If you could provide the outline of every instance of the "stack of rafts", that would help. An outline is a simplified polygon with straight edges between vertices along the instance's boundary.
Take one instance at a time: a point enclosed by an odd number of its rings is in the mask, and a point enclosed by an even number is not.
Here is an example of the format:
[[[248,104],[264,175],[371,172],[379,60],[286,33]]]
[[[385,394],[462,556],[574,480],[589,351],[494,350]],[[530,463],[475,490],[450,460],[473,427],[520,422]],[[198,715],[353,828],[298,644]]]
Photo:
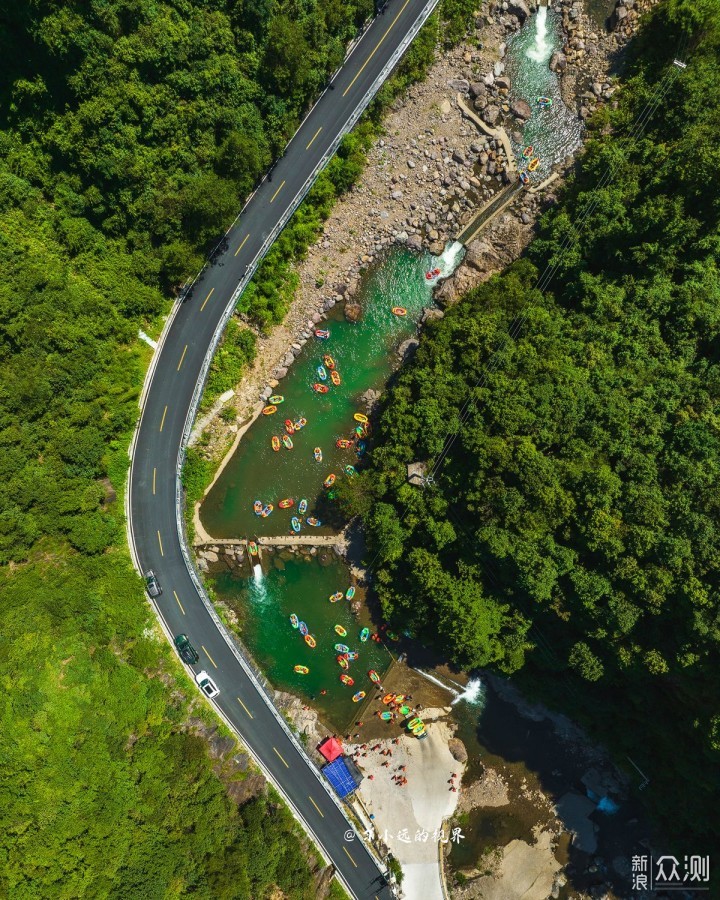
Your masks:
[[[340,798],[344,799],[353,793],[363,780],[363,775],[351,759],[344,756],[341,742],[333,737],[328,737],[316,748],[328,762],[322,769],[324,774]]]
[[[423,739],[427,737],[426,727],[422,719],[417,717],[406,719],[406,725],[409,731],[419,739]]]

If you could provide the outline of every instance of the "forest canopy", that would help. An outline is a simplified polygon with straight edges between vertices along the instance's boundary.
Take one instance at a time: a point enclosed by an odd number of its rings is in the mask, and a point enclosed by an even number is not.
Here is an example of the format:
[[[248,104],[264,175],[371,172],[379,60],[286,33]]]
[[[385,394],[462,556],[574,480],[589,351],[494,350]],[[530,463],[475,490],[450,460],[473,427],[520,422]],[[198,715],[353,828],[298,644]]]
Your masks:
[[[349,40],[373,9],[371,0],[226,0],[33,0],[1,6],[0,22],[0,364],[0,675],[3,685],[0,791],[4,826],[0,835],[0,895],[16,897],[264,897],[276,893],[299,898],[314,898],[313,854],[284,806],[255,786],[241,805],[231,801],[194,726],[208,714],[157,631],[125,546],[122,495],[140,388],[150,352],[137,338],[139,326],[153,333],[173,291],[195,272],[339,61]],[[249,333],[232,327],[210,387],[224,391],[225,379],[237,377],[255,349]]]
[[[349,503],[365,513],[384,615],[435,642],[462,667],[493,665],[508,674],[526,666],[553,701],[590,721],[597,733],[639,761],[655,783],[647,798],[673,825],[673,833],[716,847],[720,839],[715,808],[720,756],[720,435],[718,413],[720,398],[720,201],[717,111],[720,107],[720,3],[671,0],[659,6],[638,42],[617,110],[604,109],[591,124],[594,134],[560,202],[546,214],[526,258],[471,292],[426,329],[414,361],[400,373],[384,403],[373,461]],[[631,125],[667,82],[674,82],[642,134],[629,143],[623,140]],[[407,464],[423,461],[435,480],[423,490],[407,483]],[[690,39],[689,67],[680,73],[670,66],[682,34]],[[548,264],[558,266],[548,291],[536,290],[538,275]],[[563,242],[588,208],[588,219],[566,253]],[[598,186],[609,165],[614,178]]]

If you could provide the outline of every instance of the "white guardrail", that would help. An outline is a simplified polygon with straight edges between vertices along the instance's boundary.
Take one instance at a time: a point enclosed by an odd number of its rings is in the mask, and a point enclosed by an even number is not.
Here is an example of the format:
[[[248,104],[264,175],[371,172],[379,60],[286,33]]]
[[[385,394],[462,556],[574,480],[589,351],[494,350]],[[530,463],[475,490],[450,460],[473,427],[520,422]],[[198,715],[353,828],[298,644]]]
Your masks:
[[[186,419],[176,465],[176,522],[181,550],[188,572],[205,607],[222,637],[289,739],[305,760],[324,790],[350,825],[345,809],[276,708],[268,692],[268,682],[252,664],[246,651],[222,623],[203,585],[190,554],[184,520],[184,502],[181,477],[187,446],[214,354],[239,298],[272,245],[308,192],[319,174],[332,158],[344,136],[352,129],[379,89],[437,5],[440,0],[429,0],[426,5],[388,61],[293,199],[246,270],[226,307],[210,342],[196,385]],[[182,291],[166,321],[148,370],[140,399],[140,407],[143,408],[167,334],[184,297],[207,267],[207,262],[190,284]],[[291,809],[315,842],[319,843],[310,825],[261,762],[256,760],[268,778],[285,799]],[[136,570],[142,574],[134,542],[129,488],[124,492],[129,545]],[[211,259],[255,195],[254,190],[220,242],[211,255]],[[131,461],[142,416],[138,420],[129,450]],[[367,29],[367,25],[346,54],[347,59]],[[224,721],[235,731],[228,719],[218,710]],[[341,879],[350,894],[349,886]]]

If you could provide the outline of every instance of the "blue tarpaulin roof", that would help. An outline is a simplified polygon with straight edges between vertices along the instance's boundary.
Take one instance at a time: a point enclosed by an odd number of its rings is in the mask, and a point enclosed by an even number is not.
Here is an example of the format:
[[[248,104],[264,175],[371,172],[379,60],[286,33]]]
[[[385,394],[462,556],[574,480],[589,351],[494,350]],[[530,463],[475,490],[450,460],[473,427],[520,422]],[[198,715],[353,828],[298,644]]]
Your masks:
[[[353,764],[349,767],[346,760],[342,757],[324,766],[322,770],[339,796],[343,798],[354,791],[362,779],[362,776]]]

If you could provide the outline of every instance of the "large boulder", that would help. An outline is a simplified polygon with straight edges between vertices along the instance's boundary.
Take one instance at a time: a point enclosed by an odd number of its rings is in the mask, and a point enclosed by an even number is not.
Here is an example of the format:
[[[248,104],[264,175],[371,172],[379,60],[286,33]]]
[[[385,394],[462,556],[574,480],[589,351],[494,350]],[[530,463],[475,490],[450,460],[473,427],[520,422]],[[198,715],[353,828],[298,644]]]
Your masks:
[[[468,758],[468,754],[464,744],[460,739],[453,737],[448,742],[448,748],[456,761],[463,763],[467,762]]]
[[[412,337],[401,343],[397,349],[397,355],[403,360],[408,358],[413,355],[419,345],[419,339]]]
[[[470,84],[469,89],[470,96],[474,99],[481,96],[483,97],[487,95],[487,86],[482,82],[474,82]]]
[[[498,106],[490,104],[482,111],[482,118],[488,125],[493,126],[496,124],[500,116],[500,109]]]
[[[356,303],[347,302],[345,305],[344,314],[347,321],[354,323],[358,322],[362,316],[362,307]]]
[[[469,246],[464,260],[464,264],[482,273],[497,267],[497,256],[492,246],[481,240],[475,240]]]
[[[447,83],[452,90],[463,93],[467,93],[469,91],[470,85],[468,80],[464,78],[453,78]]]
[[[624,22],[628,15],[628,10],[625,4],[619,3],[610,17],[609,26],[612,31],[617,30]]]
[[[531,117],[532,113],[531,107],[529,105],[524,99],[514,99],[510,105],[510,111],[517,119],[527,120]]]
[[[507,7],[508,14],[516,16],[521,23],[524,23],[530,15],[530,10],[528,4],[523,0],[509,0]]]
[[[549,67],[552,72],[559,73],[564,72],[567,66],[567,59],[564,53],[560,51],[555,51],[552,55],[549,63]]]
[[[500,77],[496,77],[495,82],[495,86],[499,89],[510,90],[511,84],[509,77],[505,75],[501,75]]]

